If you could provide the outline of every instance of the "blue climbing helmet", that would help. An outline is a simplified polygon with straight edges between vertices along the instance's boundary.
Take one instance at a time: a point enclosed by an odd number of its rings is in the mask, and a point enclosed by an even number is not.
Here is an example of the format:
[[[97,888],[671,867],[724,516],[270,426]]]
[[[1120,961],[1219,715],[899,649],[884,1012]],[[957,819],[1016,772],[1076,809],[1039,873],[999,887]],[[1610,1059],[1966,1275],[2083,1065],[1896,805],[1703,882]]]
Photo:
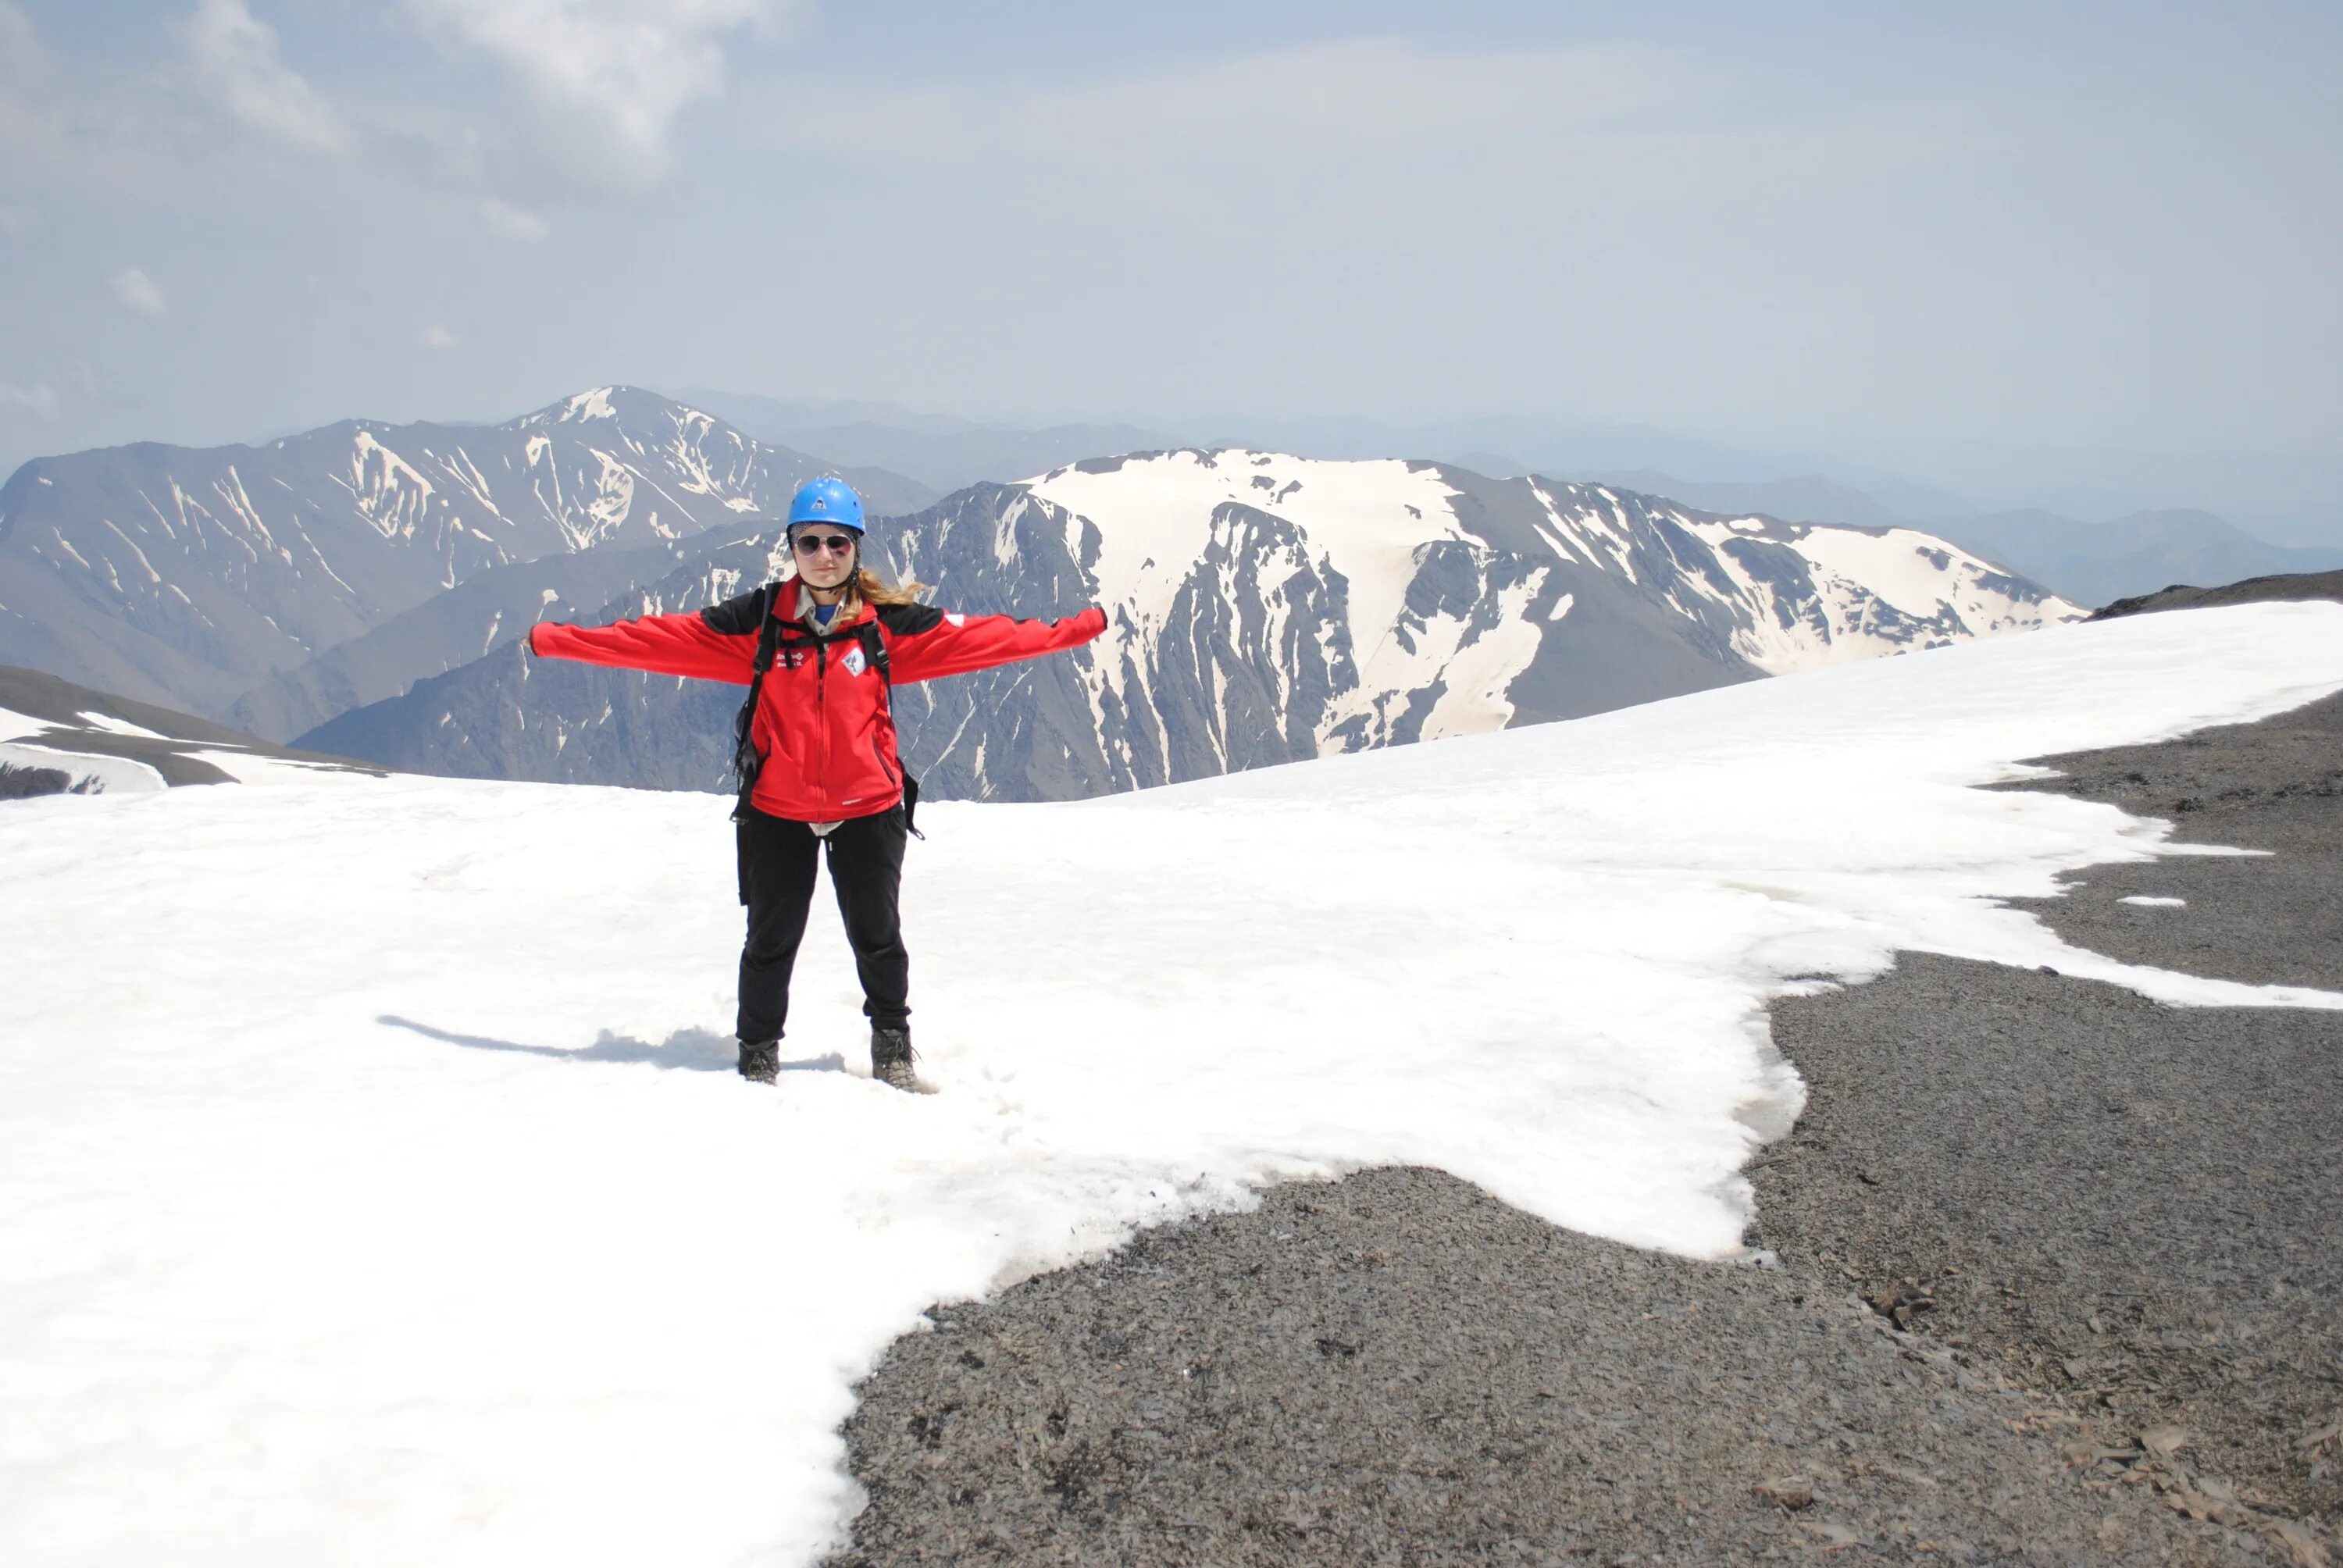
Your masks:
[[[788,522],[791,528],[803,524],[827,522],[850,530],[859,536],[864,532],[864,510],[860,498],[850,485],[835,476],[825,476],[807,482],[797,490],[789,508]]]

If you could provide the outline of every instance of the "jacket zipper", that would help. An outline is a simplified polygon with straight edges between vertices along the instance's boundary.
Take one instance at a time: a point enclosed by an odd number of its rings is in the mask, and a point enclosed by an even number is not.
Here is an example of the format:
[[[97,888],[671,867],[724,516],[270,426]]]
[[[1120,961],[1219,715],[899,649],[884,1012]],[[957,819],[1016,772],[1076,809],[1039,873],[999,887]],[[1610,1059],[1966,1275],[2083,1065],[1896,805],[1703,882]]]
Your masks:
[[[830,781],[830,739],[826,716],[826,645],[817,642],[815,646],[817,654],[816,728],[820,739],[820,759],[814,777],[820,787],[827,788]]]

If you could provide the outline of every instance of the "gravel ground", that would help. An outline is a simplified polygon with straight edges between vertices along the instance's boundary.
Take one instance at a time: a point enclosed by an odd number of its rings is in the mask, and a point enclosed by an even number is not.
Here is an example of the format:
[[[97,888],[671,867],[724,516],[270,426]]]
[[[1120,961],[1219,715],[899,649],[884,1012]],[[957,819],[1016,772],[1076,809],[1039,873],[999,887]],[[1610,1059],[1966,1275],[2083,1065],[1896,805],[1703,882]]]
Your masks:
[[[2059,1401],[2117,1445],[2153,1428],[2185,1444],[2163,1468],[2199,1474],[2194,1493],[2250,1525],[2293,1520],[2327,1541],[2343,1513],[2343,1161],[2335,1146],[2343,1096],[2343,1012],[2167,1009],[2102,985],[1908,954],[1893,975],[1870,986],[1775,1008],[1774,1039],[1808,1078],[1812,1099],[1797,1130],[1755,1166],[1761,1231],[1785,1256],[1842,1271],[1890,1310],[1902,1299],[1917,1334]],[[2256,725],[2207,731],[2171,744],[2045,759],[2067,776],[2046,785],[2173,821],[2182,839],[2273,850],[2269,858],[2183,858],[2092,869],[2071,897],[2035,906],[2069,940],[2130,960],[2250,981],[2343,986],[2343,696]],[[2124,905],[2122,896],[2182,897],[2183,907]]]
[[[1765,1265],[1689,1263],[1555,1230],[1436,1171],[1385,1171],[1269,1193],[1260,1211],[1151,1231],[1110,1259],[946,1309],[890,1351],[845,1432],[870,1503],[840,1563],[1512,1563],[1803,1560],[2166,1563],[2326,1563],[2343,1513],[2343,1013],[2161,1008],[2108,986],[1913,954],[1880,981],[1777,1006],[1774,1034],[1810,1082],[1806,1116],[1753,1168]],[[2134,960],[2247,980],[2343,986],[2343,847],[2335,799],[2343,770],[2343,699],[2163,747],[2060,759],[2062,789],[2178,821],[2185,837],[2278,852],[2096,869],[2041,911],[2071,940]],[[2121,905],[2127,893],[2186,898],[2185,908]]]
[[[940,1311],[935,1332],[899,1342],[847,1429],[856,1471],[871,1495],[846,1563],[1219,1564],[1765,1561],[1855,1548],[1848,1557],[1938,1555],[1950,1562],[2221,1562],[2220,1548],[2134,1487],[2086,1493],[2060,1455],[2080,1429],[2055,1407],[1985,1380],[1812,1271],[1696,1264],[1560,1231],[1431,1171],[1379,1171],[1329,1186],[1281,1188],[1254,1213],[1151,1232],[1103,1263],[1034,1279],[990,1302]]]
[[[2064,899],[2026,903],[2072,942],[2123,960],[2257,983],[2343,984],[2343,900],[2336,892],[2343,854],[2343,698],[2338,696],[2258,724],[2204,731],[2167,744],[2039,759],[2066,777],[2035,786],[2114,803],[2134,815],[2168,819],[2180,841],[2267,851],[2256,856],[2185,856],[2095,869]],[[2122,904],[2125,897],[2181,898],[2185,909]]]

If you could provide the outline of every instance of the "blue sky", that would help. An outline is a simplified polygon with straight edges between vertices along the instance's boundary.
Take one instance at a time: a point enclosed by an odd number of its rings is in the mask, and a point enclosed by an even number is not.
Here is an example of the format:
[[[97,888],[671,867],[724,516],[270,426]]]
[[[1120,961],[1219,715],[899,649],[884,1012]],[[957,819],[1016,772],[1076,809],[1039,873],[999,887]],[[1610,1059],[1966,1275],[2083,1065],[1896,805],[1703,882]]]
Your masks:
[[[602,381],[874,399],[981,417],[1112,419],[1350,415],[1405,423],[1495,414],[1657,427],[1755,449],[1835,455],[1955,482],[1983,467],[2241,454],[2331,474],[2343,427],[2343,36],[2338,6],[1946,6],[1931,20],[1865,5],[1197,4],[1171,7],[755,0],[0,0],[0,461],[108,441],[244,439],[345,417],[497,418]]]

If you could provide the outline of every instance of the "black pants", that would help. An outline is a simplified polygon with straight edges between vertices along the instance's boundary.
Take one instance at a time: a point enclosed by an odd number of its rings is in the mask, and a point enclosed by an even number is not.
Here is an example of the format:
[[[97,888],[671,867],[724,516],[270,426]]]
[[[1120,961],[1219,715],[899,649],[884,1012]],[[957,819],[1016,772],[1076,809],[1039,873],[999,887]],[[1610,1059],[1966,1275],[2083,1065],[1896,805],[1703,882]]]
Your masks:
[[[749,809],[737,828],[741,898],[748,908],[747,936],[740,960],[737,1034],[744,1043],[777,1040],[784,1033],[790,974],[805,930],[822,843],[828,843],[830,877],[866,1000],[863,1010],[874,1026],[907,1027],[908,954],[900,935],[898,901],[907,831],[902,810],[898,809],[845,821],[821,838],[807,825]]]

